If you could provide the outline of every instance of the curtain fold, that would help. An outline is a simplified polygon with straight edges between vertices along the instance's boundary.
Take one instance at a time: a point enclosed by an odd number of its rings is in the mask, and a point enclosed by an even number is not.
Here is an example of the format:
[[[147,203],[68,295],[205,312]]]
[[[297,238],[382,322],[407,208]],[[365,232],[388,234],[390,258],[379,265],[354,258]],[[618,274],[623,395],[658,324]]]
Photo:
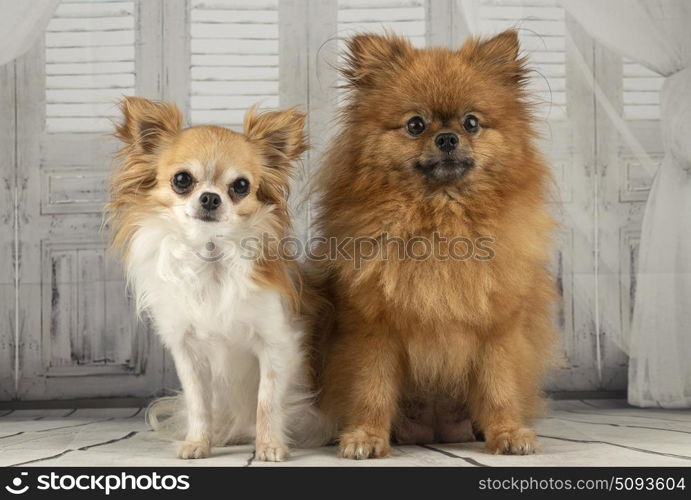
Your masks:
[[[641,232],[633,321],[628,340],[629,368],[628,400],[630,404],[643,407],[660,406],[668,408],[691,407],[691,133],[691,35],[688,30],[691,23],[691,2],[679,0],[562,0],[562,5],[593,37],[615,52],[645,66],[667,78],[661,91],[661,121],[665,157],[655,176],[646,205]]]
[[[33,44],[41,33],[43,33],[60,0],[0,0],[0,66],[12,61],[27,51]]]

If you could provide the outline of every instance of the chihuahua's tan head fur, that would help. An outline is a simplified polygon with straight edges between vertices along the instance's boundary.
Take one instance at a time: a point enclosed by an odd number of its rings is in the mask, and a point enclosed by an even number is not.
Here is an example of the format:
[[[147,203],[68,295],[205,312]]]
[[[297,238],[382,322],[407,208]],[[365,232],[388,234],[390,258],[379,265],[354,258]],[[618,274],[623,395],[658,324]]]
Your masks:
[[[108,221],[112,224],[113,247],[127,255],[133,234],[146,221],[154,220],[166,224],[194,244],[201,243],[211,237],[232,239],[267,231],[278,241],[290,227],[287,205],[291,165],[307,148],[304,132],[305,115],[294,109],[258,113],[255,109],[250,109],[245,117],[243,134],[216,126],[197,126],[184,128],[182,115],[174,104],[135,97],[126,97],[121,104],[123,119],[117,126],[116,135],[125,144],[119,154],[120,164],[112,178],[111,199],[107,206]],[[265,270],[276,265],[266,261],[260,268]]]

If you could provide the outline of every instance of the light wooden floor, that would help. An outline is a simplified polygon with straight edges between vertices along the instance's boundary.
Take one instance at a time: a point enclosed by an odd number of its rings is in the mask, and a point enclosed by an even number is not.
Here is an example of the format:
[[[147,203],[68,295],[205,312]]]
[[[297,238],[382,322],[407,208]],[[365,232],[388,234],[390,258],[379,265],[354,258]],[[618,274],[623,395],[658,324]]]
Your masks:
[[[533,466],[691,466],[691,410],[653,410],[633,408],[618,400],[584,400],[580,401],[553,401],[549,415],[537,424],[541,447],[536,455],[519,457],[489,455],[482,452],[482,443],[395,447],[391,458],[355,462],[337,458],[335,447],[295,450],[289,460],[279,465],[300,466]],[[211,458],[184,462],[175,458],[170,444],[157,440],[144,422],[142,409],[28,410],[0,411],[0,466],[16,465],[37,466],[247,466],[257,467],[271,465],[253,460],[252,445],[216,448]]]

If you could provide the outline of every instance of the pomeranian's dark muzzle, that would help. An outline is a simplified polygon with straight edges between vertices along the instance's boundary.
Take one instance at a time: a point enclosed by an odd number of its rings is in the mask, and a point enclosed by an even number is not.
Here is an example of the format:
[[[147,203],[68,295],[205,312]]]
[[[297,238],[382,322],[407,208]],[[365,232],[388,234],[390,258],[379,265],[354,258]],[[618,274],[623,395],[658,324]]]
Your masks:
[[[424,161],[418,161],[415,165],[416,170],[420,171],[428,180],[434,183],[450,183],[462,179],[474,166],[474,161],[472,157],[464,154],[460,154],[442,153]]]

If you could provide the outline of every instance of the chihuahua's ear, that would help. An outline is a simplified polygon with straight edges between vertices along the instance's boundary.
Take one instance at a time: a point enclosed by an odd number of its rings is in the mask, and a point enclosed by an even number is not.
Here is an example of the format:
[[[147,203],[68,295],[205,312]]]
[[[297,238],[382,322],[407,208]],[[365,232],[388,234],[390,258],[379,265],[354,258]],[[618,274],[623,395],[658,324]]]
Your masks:
[[[375,75],[380,72],[395,69],[400,62],[412,52],[413,48],[409,41],[401,37],[389,33],[385,35],[363,34],[357,35],[347,40],[347,50],[345,56],[345,64],[341,71],[352,87],[361,88],[371,86]]]
[[[284,207],[289,193],[289,183],[291,172],[291,162],[297,159],[308,147],[304,129],[306,119],[306,115],[294,108],[278,111],[269,111],[257,113],[255,106],[248,110],[244,120],[244,133],[251,142],[257,145],[264,160],[264,175],[257,193],[258,199],[265,203]]]
[[[139,152],[148,154],[153,153],[161,142],[174,136],[182,130],[183,122],[182,115],[175,104],[162,101],[151,101],[137,97],[125,97],[120,104],[124,120],[116,127],[116,136],[125,143]]]
[[[244,121],[244,133],[251,141],[259,144],[269,165],[273,167],[280,167],[298,158],[308,147],[304,129],[306,119],[306,115],[295,108],[277,111],[267,111],[258,113],[254,106],[246,113]]]
[[[504,75],[511,81],[518,84],[525,82],[526,72],[526,59],[520,56],[520,47],[517,30],[511,29],[503,32],[489,39],[472,39],[465,43],[461,49],[462,54],[464,52],[469,56],[471,60],[480,65],[492,68],[500,72]]]

